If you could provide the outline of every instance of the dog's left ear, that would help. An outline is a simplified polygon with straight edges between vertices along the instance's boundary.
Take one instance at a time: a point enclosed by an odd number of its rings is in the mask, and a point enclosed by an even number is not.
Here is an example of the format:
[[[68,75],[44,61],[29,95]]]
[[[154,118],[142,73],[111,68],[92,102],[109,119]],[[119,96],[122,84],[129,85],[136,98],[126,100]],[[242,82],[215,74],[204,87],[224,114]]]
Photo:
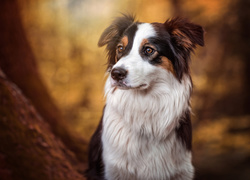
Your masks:
[[[170,34],[171,45],[173,46],[174,52],[175,55],[177,60],[174,63],[174,68],[175,68],[178,79],[181,80],[183,75],[183,73],[188,73],[189,69],[189,64],[190,54],[196,47],[196,45],[204,46],[204,32],[203,28],[199,25],[194,24],[185,19],[177,17],[173,19],[165,21],[164,26],[165,30]]]
[[[193,50],[196,46],[197,45],[204,46],[204,29],[199,25],[194,24],[190,22],[186,19],[180,18],[178,17],[173,19],[165,21],[164,25],[166,29],[170,34],[172,42],[173,41],[174,41],[174,45],[181,49],[181,50],[185,49],[184,50],[194,51]]]

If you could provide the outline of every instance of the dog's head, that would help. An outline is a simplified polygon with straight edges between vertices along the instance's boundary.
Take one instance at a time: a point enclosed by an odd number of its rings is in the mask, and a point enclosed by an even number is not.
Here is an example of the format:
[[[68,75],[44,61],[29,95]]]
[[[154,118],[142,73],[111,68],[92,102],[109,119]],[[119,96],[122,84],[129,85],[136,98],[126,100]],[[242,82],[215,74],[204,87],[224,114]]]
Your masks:
[[[179,18],[174,18],[163,23],[147,23],[135,22],[133,16],[125,16],[115,19],[113,23],[103,32],[98,43],[99,46],[107,45],[108,57],[108,70],[111,75],[111,85],[123,89],[146,89],[156,82],[161,80],[163,78],[169,77],[173,78],[177,81],[181,82],[184,75],[189,73],[189,64],[190,54],[198,44],[199,45],[204,46],[203,34],[204,32],[202,27],[192,23],[185,19]]]

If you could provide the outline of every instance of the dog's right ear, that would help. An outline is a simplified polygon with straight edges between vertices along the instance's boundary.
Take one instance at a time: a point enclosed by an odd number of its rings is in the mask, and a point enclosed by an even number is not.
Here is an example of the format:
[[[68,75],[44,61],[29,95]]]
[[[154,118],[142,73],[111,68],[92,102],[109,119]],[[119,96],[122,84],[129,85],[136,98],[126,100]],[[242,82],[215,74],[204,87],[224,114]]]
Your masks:
[[[105,30],[102,34],[99,40],[98,45],[100,47],[110,43],[113,42],[112,45],[115,42],[119,41],[119,39],[122,34],[130,25],[134,23],[134,16],[128,15],[124,15],[121,17],[116,18],[110,26],[106,29]]]

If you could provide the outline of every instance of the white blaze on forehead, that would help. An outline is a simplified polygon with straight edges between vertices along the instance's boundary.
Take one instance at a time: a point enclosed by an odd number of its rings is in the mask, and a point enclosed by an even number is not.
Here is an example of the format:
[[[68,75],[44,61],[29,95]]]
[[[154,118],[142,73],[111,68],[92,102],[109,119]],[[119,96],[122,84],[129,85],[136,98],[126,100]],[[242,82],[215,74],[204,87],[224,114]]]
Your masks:
[[[156,32],[153,26],[151,25],[153,24],[146,23],[142,23],[144,24],[139,24],[138,26],[138,30],[137,30],[135,35],[133,44],[132,51],[133,52],[137,51],[138,53],[138,48],[139,50],[141,44],[144,39],[148,39],[148,38],[156,36]]]

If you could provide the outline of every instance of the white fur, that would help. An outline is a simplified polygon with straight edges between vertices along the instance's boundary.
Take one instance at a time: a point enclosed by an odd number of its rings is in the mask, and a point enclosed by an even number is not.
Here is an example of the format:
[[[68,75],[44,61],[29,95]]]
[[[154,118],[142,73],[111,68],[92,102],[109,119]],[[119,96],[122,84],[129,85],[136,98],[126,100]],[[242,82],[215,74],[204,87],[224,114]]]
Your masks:
[[[134,39],[134,43],[131,51],[129,55],[122,59],[113,67],[125,67],[129,72],[125,82],[129,85],[127,90],[120,89],[113,86],[114,84],[112,79],[109,75],[105,87],[106,99],[106,106],[103,119],[103,131],[102,135],[103,149],[103,159],[105,166],[105,178],[108,180],[161,180],[175,179],[186,180],[193,178],[193,167],[191,161],[191,153],[185,149],[182,143],[178,140],[174,129],[178,126],[180,117],[189,107],[188,102],[189,102],[191,87],[191,81],[189,75],[185,75],[181,83],[175,78],[173,74],[160,67],[154,66],[143,60],[140,56],[138,51],[142,40],[155,35],[153,27],[149,24],[140,24]],[[143,88],[139,88],[141,84],[147,84]]]

